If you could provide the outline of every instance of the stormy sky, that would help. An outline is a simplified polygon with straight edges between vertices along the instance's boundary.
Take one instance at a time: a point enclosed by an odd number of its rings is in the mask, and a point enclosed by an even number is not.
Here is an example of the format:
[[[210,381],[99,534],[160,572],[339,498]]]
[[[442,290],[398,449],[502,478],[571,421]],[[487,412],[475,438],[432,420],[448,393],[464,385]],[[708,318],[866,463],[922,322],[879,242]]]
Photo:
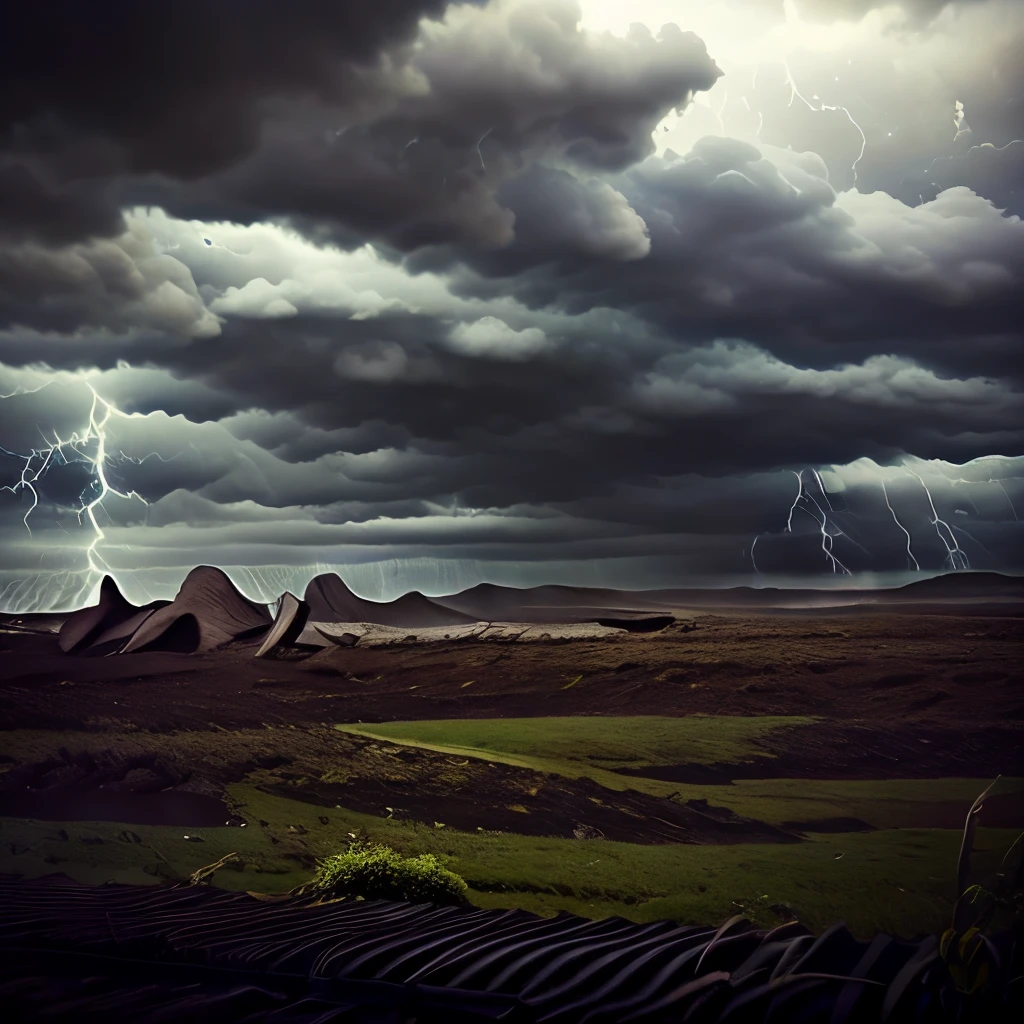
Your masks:
[[[560,582],[633,588],[695,585],[866,585],[963,568],[1024,571],[1024,359],[1024,6],[1017,0],[499,0],[447,5],[443,0],[173,0],[57,0],[12,6],[0,48],[0,587],[2,609],[61,609],[87,602],[104,571],[113,571],[133,600],[169,595],[195,563],[223,565],[251,596],[267,598],[333,568],[367,597],[450,592],[486,580],[514,585]]]

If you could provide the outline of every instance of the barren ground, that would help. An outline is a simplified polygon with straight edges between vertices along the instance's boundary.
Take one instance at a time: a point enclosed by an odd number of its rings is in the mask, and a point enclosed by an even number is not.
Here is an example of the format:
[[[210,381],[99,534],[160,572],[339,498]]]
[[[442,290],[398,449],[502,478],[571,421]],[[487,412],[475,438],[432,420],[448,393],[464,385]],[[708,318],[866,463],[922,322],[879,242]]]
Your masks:
[[[65,657],[51,636],[0,633],[0,818],[5,835],[0,870],[31,875],[57,871],[95,880],[178,877],[231,851],[241,853],[235,872],[218,871],[214,883],[276,892],[307,877],[314,861],[357,835],[449,856],[481,904],[687,918],[736,910],[827,923],[835,915],[904,933],[942,922],[950,905],[958,831],[969,803],[998,773],[1005,777],[986,807],[978,864],[1003,853],[1024,823],[1024,699],[1020,619],[897,614],[779,616],[697,615],[694,629],[565,642],[400,644],[259,661],[241,644],[205,655],[142,654],[105,658]],[[606,718],[597,733],[578,724],[580,715]],[[530,718],[510,733],[488,722]]]

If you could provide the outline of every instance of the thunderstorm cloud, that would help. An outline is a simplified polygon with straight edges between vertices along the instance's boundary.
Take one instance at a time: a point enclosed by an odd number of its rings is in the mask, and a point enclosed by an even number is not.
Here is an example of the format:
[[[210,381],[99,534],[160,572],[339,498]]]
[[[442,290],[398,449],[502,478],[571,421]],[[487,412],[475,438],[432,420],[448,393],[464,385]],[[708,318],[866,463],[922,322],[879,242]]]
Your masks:
[[[1024,319],[1024,71],[1024,11],[1016,0],[636,0],[536,0],[177,3],[67,2],[16,6],[0,45],[0,607],[47,608],[80,604],[110,570],[136,600],[168,594],[195,563],[221,564],[250,595],[268,598],[332,567],[368,596],[451,591],[485,580],[520,585],[559,582],[623,586],[858,581],[961,568],[1024,570],[1024,404],[1020,354]]]

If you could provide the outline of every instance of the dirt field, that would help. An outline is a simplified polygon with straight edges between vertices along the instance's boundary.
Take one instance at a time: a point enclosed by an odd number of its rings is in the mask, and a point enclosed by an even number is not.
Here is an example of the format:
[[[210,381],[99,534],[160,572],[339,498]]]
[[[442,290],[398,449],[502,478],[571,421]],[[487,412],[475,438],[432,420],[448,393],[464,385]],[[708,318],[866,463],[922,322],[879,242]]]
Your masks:
[[[217,873],[215,884],[278,891],[307,877],[315,860],[357,835],[444,855],[467,877],[480,904],[690,919],[731,910],[826,924],[835,916],[906,933],[942,921],[949,910],[959,828],[971,800],[997,775],[1005,776],[986,808],[978,864],[1001,857],[1024,822],[1024,674],[1020,662],[1024,621],[1010,617],[809,614],[780,616],[699,615],[662,632],[566,642],[403,644],[305,653],[257,662],[244,644],[202,655],[142,654],[103,658],[65,657],[51,636],[0,632],[0,819],[5,834],[0,870],[33,875],[58,870],[83,879],[178,877],[243,846],[240,866]],[[601,716],[598,731],[580,724],[580,716]],[[506,719],[531,719],[512,728],[500,728]]]

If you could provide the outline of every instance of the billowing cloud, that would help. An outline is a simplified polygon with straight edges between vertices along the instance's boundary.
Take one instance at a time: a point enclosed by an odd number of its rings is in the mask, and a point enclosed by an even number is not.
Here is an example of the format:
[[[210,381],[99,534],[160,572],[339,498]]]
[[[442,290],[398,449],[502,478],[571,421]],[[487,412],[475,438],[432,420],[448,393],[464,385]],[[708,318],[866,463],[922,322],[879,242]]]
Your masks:
[[[391,1],[362,12],[327,3],[221,5],[208,17],[190,2],[143,14],[113,3],[108,35],[61,66],[29,46],[0,70],[10,82],[0,112],[0,304],[0,604],[74,604],[104,566],[146,592],[168,590],[196,560],[246,567],[253,592],[294,585],[317,566],[344,565],[375,595],[496,579],[660,586],[719,574],[841,572],[822,551],[822,530],[852,573],[1024,565],[1018,514],[1024,502],[1024,388],[1019,367],[1024,287],[1024,226],[1020,219],[1019,72],[1008,54],[1024,27],[1004,0],[953,4],[732,0],[692,5],[696,34],[662,21],[659,0],[623,5],[525,0],[453,5]],[[27,33],[37,13],[25,9],[15,27]],[[893,513],[913,533],[913,558]],[[82,510],[99,500],[96,527]]]

